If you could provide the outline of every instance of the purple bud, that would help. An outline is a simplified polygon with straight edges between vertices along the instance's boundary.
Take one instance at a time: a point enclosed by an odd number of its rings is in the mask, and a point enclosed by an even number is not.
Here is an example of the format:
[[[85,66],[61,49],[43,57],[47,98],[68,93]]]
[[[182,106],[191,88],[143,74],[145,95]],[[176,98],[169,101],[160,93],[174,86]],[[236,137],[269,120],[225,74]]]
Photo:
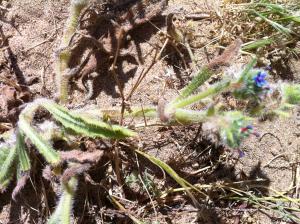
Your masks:
[[[243,158],[245,155],[244,151],[243,151],[239,149],[238,150],[239,154],[239,158]]]
[[[246,127],[247,129],[251,129],[252,131],[253,127],[252,125],[247,125]]]
[[[260,136],[261,135],[257,132],[253,132],[252,134],[256,136],[258,139]]]

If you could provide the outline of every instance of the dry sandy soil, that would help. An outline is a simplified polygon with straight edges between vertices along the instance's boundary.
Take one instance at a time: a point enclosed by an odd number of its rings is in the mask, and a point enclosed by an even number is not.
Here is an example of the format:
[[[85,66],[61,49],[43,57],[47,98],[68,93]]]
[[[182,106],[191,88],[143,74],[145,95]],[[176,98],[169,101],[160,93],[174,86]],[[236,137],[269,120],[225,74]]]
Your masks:
[[[148,127],[139,129],[140,136],[138,144],[148,153],[153,155],[167,163],[180,175],[192,183],[208,184],[249,180],[262,180],[258,183],[266,188],[259,190],[259,195],[275,195],[270,189],[284,192],[289,191],[291,196],[299,198],[299,189],[300,149],[300,110],[295,110],[290,118],[259,122],[255,126],[261,137],[252,136],[244,142],[241,148],[246,154],[240,159],[237,152],[224,149],[203,134],[199,125],[188,127]],[[46,0],[12,0],[8,2],[0,1],[0,5],[9,10],[0,21],[3,27],[3,32],[8,39],[9,45],[3,47],[0,52],[0,76],[24,87],[17,89],[0,79],[0,98],[12,91],[17,101],[1,110],[2,131],[12,128],[15,123],[19,106],[36,98],[43,97],[54,99],[56,94],[54,66],[56,52],[60,44],[64,26],[68,13],[69,1],[65,0],[56,1]],[[202,212],[206,214],[206,218],[198,219],[198,212],[185,195],[178,195],[156,206],[157,212],[153,211],[148,195],[140,185],[134,183],[124,189],[127,201],[122,202],[128,211],[133,212],[137,217],[150,223],[286,223],[280,215],[269,211],[261,210],[238,201],[207,200]],[[82,178],[75,201],[74,214],[74,223],[132,223],[125,213],[116,209],[108,199],[103,186],[111,186],[112,192],[119,192],[108,157],[90,172],[90,176],[98,185],[87,182]],[[32,171],[32,177],[15,202],[10,197],[13,186],[0,195],[0,223],[45,223],[55,206],[56,197],[50,183],[41,177],[41,163],[34,166],[37,170]],[[177,95],[179,90],[191,79],[191,72],[186,70],[176,51],[170,47],[165,53],[163,59],[157,62],[147,74],[128,102],[132,106],[155,106],[161,97],[169,99]],[[119,57],[117,62],[119,78],[124,89],[124,94],[128,95],[143,69],[147,68],[152,62],[154,47],[161,47],[164,41],[158,31],[166,29],[165,16],[158,16],[151,21],[140,26],[129,33],[124,49],[130,54]],[[91,107],[96,106],[101,108],[120,107],[121,101],[117,85],[108,69],[111,57],[100,53],[99,57],[103,58],[97,68],[100,74],[94,82],[95,89],[92,99],[86,99],[87,93],[80,79],[72,80],[68,105],[69,109],[83,105]],[[204,64],[220,52],[219,45],[228,45],[235,37],[225,38],[203,48],[208,43],[218,34],[217,26],[220,22],[210,18],[193,22],[194,35],[193,40],[195,56],[199,65]],[[164,177],[160,169],[141,158],[137,158],[125,144],[121,148],[123,180],[127,178],[138,169],[137,159],[141,168],[153,179],[154,186],[159,190],[179,186],[169,177]],[[209,4],[205,1],[169,0],[169,7],[177,7],[180,12],[209,12],[219,10],[218,1]],[[292,77],[284,77],[296,82],[300,81],[300,62],[294,61],[292,65]],[[243,55],[238,58],[238,63],[246,63],[249,58]],[[143,121],[129,120],[127,124],[136,124]],[[99,38],[101,31],[100,27],[93,35]],[[212,199],[221,192],[209,192]],[[100,140],[90,144],[98,146],[103,144]],[[204,167],[210,167],[202,172],[195,172]],[[10,54],[7,53],[6,47],[10,47]],[[187,61],[187,66],[191,68],[191,62]],[[106,183],[110,177],[113,183]],[[6,90],[9,85],[13,90]],[[279,81],[276,76],[273,81]],[[111,145],[112,141],[104,143]],[[184,52],[185,59],[188,52]]]

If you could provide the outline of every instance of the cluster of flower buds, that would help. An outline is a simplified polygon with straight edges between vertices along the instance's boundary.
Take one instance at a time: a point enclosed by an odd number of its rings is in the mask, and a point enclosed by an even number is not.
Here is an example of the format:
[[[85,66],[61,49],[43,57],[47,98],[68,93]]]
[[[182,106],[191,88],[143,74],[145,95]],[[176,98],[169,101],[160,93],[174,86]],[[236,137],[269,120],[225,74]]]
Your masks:
[[[247,125],[246,127],[242,127],[240,130],[240,132],[249,136],[251,134],[252,134],[257,137],[261,136],[260,135],[258,132],[254,131],[254,129],[252,125]]]
[[[240,145],[242,140],[250,135],[253,131],[253,127],[249,123],[249,117],[244,116],[241,112],[235,111],[237,112],[226,112],[219,122],[221,135],[223,142],[227,145],[232,148],[238,148]]]
[[[281,82],[274,84],[269,84],[267,80],[268,72],[269,69],[251,69],[245,74],[241,74],[238,78],[238,82],[234,83],[232,94],[238,99],[248,101],[248,109],[247,114],[251,116],[254,115],[262,115],[270,113],[277,115],[282,115],[287,116],[290,110],[295,106],[300,104],[300,85]],[[240,153],[240,155],[245,155],[239,149],[241,143],[243,139],[252,135],[259,137],[259,135],[249,123],[250,117],[244,116],[242,112],[230,113],[230,117],[227,111],[227,115],[224,115],[224,119],[220,123],[220,131],[223,142],[233,149],[237,149]],[[253,106],[253,108],[249,107]]]
[[[221,138],[224,144],[228,146],[233,149],[237,149],[240,153],[240,155],[244,154],[239,150],[239,148],[243,140],[251,135],[254,135],[255,137],[259,137],[260,135],[255,129],[251,123],[251,118],[247,116],[243,115],[243,113],[239,111],[234,111],[236,112],[225,112],[220,118],[219,122],[218,122],[220,129]]]
[[[249,99],[259,101],[263,100],[265,97],[270,91],[270,86],[267,80],[266,79],[268,74],[266,70],[262,70],[252,69],[241,81],[241,88],[236,89],[233,93],[236,98],[243,99]]]

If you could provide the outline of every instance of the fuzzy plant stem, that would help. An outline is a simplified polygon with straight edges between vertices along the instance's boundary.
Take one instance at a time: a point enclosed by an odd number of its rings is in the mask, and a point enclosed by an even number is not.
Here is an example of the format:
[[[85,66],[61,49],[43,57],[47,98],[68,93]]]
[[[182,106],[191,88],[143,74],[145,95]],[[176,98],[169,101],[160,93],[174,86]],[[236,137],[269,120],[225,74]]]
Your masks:
[[[58,54],[58,58],[56,64],[56,83],[58,90],[58,97],[60,102],[64,103],[67,101],[68,93],[68,84],[71,77],[71,72],[68,68],[71,55],[71,51],[68,47],[75,32],[78,25],[79,17],[82,10],[88,3],[88,0],[71,0],[71,3],[69,15],[65,28],[64,33]]]
[[[71,214],[72,210],[73,198],[74,198],[78,182],[78,180],[76,177],[72,177],[68,183],[66,184],[62,184],[63,190],[61,197],[55,210],[48,222],[48,224],[70,224],[71,222]]]
[[[20,131],[26,135],[36,147],[38,151],[42,154],[47,161],[48,162],[55,166],[59,164],[60,160],[60,156],[53,148],[31,125],[32,120],[34,115],[36,111],[39,107],[43,107],[51,113],[55,119],[59,121],[64,127],[72,130],[77,133],[85,136],[94,137],[113,138],[117,139],[122,138],[136,136],[136,133],[128,129],[118,125],[114,125],[108,124],[102,121],[85,117],[80,116],[79,114],[75,114],[61,106],[50,100],[45,99],[41,98],[43,99],[38,99],[33,102],[28,104],[26,108],[22,111],[19,117],[18,128],[19,126]]]
[[[244,51],[248,51],[264,47],[273,43],[274,41],[273,39],[269,38],[265,39],[260,39],[255,41],[249,42],[243,45],[242,50]]]
[[[179,109],[181,108],[177,109],[176,108],[174,115],[174,119],[175,119],[177,123],[184,124],[199,123],[207,121],[208,117],[207,112],[205,111],[196,111],[184,109]]]
[[[198,94],[196,94],[186,98],[170,104],[168,107],[172,110],[172,108],[178,109],[176,108],[182,108],[197,102],[209,96],[211,96],[221,92],[228,88],[230,85],[230,81],[226,81],[217,84]]]
[[[204,68],[200,70],[197,74],[187,86],[180,92],[180,96],[179,96],[172,102],[176,102],[189,96],[192,94],[203,84],[212,76],[213,72],[208,69],[209,68],[204,67]]]

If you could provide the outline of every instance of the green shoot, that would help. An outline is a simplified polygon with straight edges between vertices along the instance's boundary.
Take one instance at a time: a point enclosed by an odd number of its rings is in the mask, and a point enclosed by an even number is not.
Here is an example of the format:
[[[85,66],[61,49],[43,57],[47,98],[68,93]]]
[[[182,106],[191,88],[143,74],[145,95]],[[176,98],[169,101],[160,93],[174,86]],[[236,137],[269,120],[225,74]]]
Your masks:
[[[67,184],[62,184],[62,195],[56,208],[54,212],[50,218],[47,223],[50,224],[70,224],[71,222],[71,215],[73,200],[77,186],[78,180],[76,177],[72,177]]]
[[[202,123],[208,120],[209,118],[209,117],[207,113],[209,111],[196,111],[184,109],[179,108],[175,110],[174,116],[177,123],[182,124],[191,124]]]
[[[258,16],[268,23],[275,29],[283,34],[286,34],[284,35],[289,36],[294,33],[293,31],[288,28],[287,28],[280,24],[270,19],[269,19],[260,13],[253,10],[252,12],[256,15]]]
[[[187,106],[198,102],[203,99],[207,97],[212,96],[226,90],[226,88],[230,86],[230,82],[228,81],[224,81],[226,82],[222,82],[218,83],[204,91],[199,93],[200,94],[193,95],[191,96],[178,101],[170,105],[170,107],[175,108],[182,108]]]
[[[68,88],[69,80],[72,75],[69,69],[69,63],[71,55],[71,51],[68,48],[78,25],[79,17],[82,10],[88,3],[88,0],[71,0],[70,12],[68,20],[66,25],[59,52],[58,57],[56,64],[56,84],[58,88],[58,98],[62,103],[66,103],[68,96]]]
[[[256,64],[257,63],[257,59],[255,58],[253,58],[250,63],[247,64],[245,68],[241,74],[239,80],[238,78],[238,83],[240,83],[246,79],[247,77],[247,75],[249,75],[250,70],[253,69],[253,68]]]
[[[43,107],[49,111],[65,128],[71,129],[77,133],[86,136],[92,137],[115,138],[115,139],[128,137],[135,136],[134,132],[130,130],[117,125],[111,125],[94,119],[86,118],[71,112],[55,103],[49,100],[43,99],[39,99],[34,102],[28,105],[23,111],[20,115],[18,124],[20,131],[26,135],[37,148],[39,152],[43,155],[48,162],[54,165],[58,165],[60,161],[59,155],[45,139],[39,134],[37,132],[30,124],[31,121],[35,112],[39,107]],[[24,159],[26,160],[26,154],[22,154]],[[23,140],[20,137],[19,141]],[[22,153],[22,148],[20,148],[20,149]]]

